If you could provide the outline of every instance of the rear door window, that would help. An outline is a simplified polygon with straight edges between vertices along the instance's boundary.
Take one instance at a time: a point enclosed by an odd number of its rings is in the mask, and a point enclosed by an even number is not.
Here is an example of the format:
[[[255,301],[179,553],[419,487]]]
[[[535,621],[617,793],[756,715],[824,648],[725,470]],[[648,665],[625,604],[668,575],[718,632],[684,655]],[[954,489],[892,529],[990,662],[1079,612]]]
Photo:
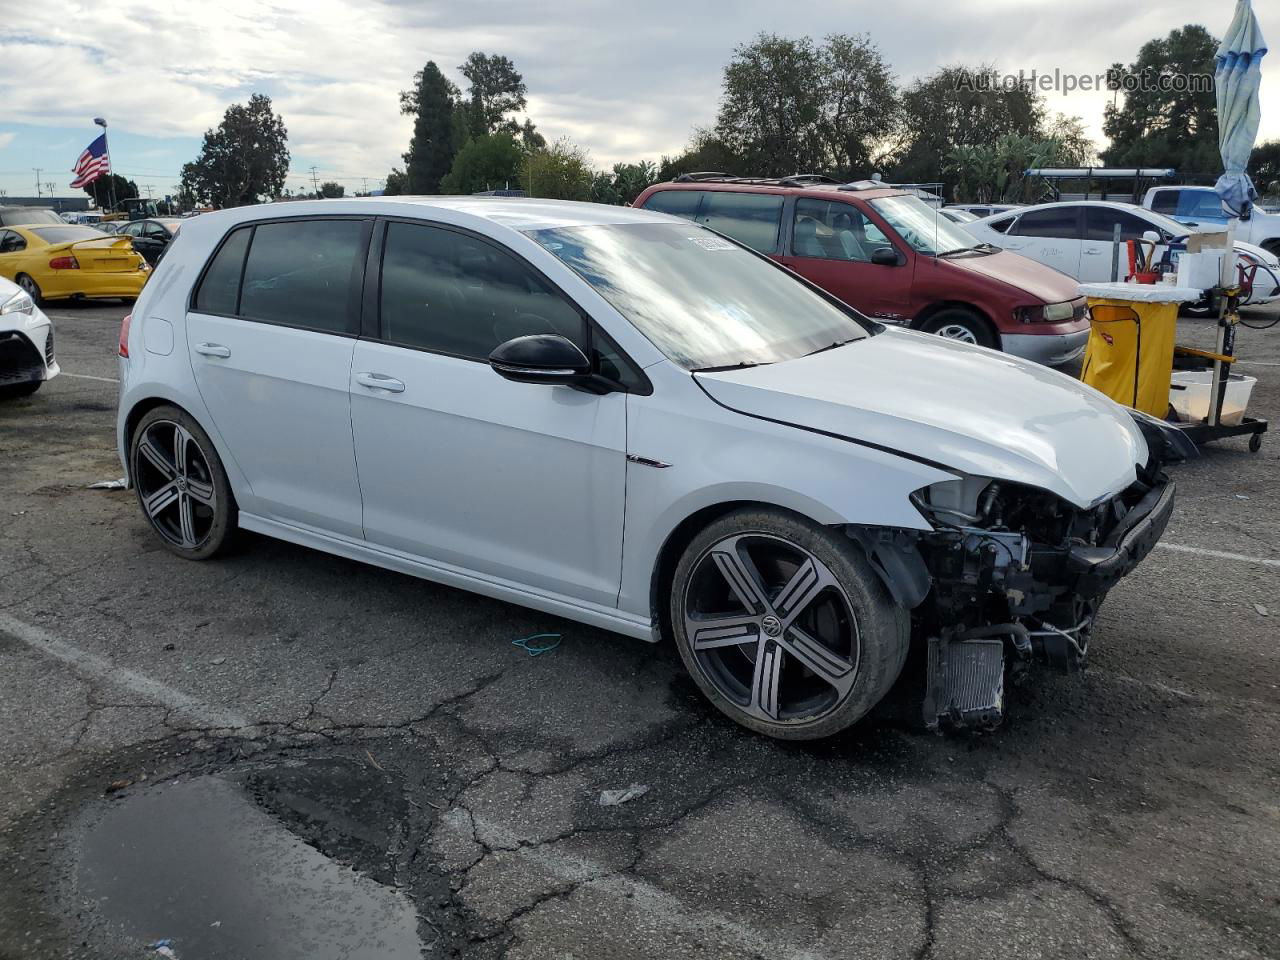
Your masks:
[[[1008,231],[1010,235],[1080,240],[1079,207],[1069,206],[1027,212],[1020,216],[1012,229]]]
[[[1118,223],[1121,229],[1120,240],[1141,239],[1146,231],[1161,232],[1140,217],[1126,211],[1102,207],[1086,207],[1086,220],[1085,239],[1091,241],[1112,241],[1114,237],[1114,228]]]
[[[1178,196],[1181,191],[1173,190],[1158,190],[1153,195],[1150,209],[1168,215],[1175,215],[1178,211]]]
[[[707,193],[706,201],[696,221],[762,253],[777,253],[779,248],[778,241],[781,214],[784,197],[780,195],[713,191]]]
[[[703,191],[687,190],[666,190],[652,194],[645,202],[644,209],[683,217],[691,220],[695,218],[700,203],[704,195]]]
[[[559,334],[584,347],[584,320],[578,310],[531,268],[513,256],[476,237],[431,225],[393,222],[388,225],[382,265],[380,304],[381,338],[394,343],[476,360],[486,360],[496,346],[519,336],[548,333]]]
[[[228,315],[236,315],[244,259],[253,227],[242,227],[231,233],[222,244],[205,272],[193,299],[193,310],[204,313]]]
[[[311,219],[259,224],[254,230],[242,280],[238,314],[246,319],[333,333],[356,334],[358,326],[358,305],[364,261],[366,222],[358,220]]]

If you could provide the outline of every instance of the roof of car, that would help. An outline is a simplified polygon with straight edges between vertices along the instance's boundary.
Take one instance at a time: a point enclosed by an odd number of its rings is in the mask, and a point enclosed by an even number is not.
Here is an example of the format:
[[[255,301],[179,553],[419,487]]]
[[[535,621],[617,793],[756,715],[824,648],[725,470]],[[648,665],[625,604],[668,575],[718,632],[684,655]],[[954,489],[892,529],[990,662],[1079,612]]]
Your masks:
[[[358,215],[403,216],[411,218],[429,217],[433,210],[449,211],[485,220],[519,231],[607,224],[620,224],[671,219],[665,215],[623,206],[523,197],[449,196],[384,196],[293,201],[235,208],[205,214],[197,219],[212,224],[319,215]]]
[[[720,178],[716,179],[693,179],[685,181],[677,180],[656,184],[646,189],[645,193],[673,190],[687,190],[758,193],[792,195],[830,195],[834,193],[842,196],[874,199],[889,196],[909,195],[912,191],[890,185],[873,185],[875,181],[861,181],[850,183],[826,182],[806,182],[789,178]]]

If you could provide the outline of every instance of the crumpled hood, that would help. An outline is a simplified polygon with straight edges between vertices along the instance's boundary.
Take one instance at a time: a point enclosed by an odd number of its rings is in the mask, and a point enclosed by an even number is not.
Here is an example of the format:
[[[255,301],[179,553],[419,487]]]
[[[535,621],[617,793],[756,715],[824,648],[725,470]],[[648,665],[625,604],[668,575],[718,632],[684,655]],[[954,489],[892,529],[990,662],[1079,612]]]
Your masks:
[[[1008,480],[1046,489],[1083,508],[1124,489],[1136,479],[1136,465],[1147,461],[1147,444],[1126,410],[1100,393],[1063,374],[1016,357],[929,335],[890,329],[874,336],[804,358],[745,369],[695,374],[699,383],[719,403],[738,412],[845,437],[932,461],[969,474]]]

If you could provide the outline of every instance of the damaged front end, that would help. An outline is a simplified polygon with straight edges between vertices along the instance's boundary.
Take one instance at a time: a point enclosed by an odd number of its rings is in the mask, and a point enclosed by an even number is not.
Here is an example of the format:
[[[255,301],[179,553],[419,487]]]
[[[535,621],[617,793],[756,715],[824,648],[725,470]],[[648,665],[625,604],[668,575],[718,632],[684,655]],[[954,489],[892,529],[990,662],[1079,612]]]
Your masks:
[[[1091,627],[1098,608],[1108,591],[1153,549],[1169,521],[1174,501],[1174,484],[1162,469],[1165,462],[1187,457],[1185,449],[1166,449],[1149,442],[1151,457],[1130,486],[1083,509],[1047,491],[1010,482],[965,476],[916,491],[912,502],[932,523],[933,531],[866,529],[852,531],[897,600],[912,611],[914,632],[928,643],[925,721],[932,729],[993,728],[1003,719],[1005,673],[1017,677],[1038,661],[1065,672],[1081,668],[1087,659]]]

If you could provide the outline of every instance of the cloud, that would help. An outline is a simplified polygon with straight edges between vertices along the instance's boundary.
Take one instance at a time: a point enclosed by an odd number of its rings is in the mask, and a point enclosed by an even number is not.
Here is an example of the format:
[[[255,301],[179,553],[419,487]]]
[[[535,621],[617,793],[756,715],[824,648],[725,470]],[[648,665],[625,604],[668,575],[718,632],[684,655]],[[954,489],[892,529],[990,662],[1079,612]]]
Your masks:
[[[1025,69],[1099,72],[1115,61],[1132,61],[1141,43],[1203,16],[1201,0],[1168,0],[1157,8],[1117,9],[1111,0],[989,0],[947,7],[928,0],[900,0],[891,6],[869,0],[809,0],[802,18],[775,0],[743,0],[733,5],[652,0],[644,4],[601,4],[592,0],[564,0],[553,6],[518,0],[364,0],[220,0],[216,5],[188,0],[134,7],[125,18],[108,6],[69,0],[46,0],[8,12],[0,29],[0,97],[6,122],[55,127],[84,126],[89,117],[107,115],[115,129],[153,137],[197,137],[217,123],[226,107],[256,91],[270,94],[289,131],[296,171],[314,163],[328,177],[383,177],[407,148],[412,123],[398,112],[398,93],[429,58],[462,85],[456,68],[473,49],[510,55],[529,84],[529,113],[549,140],[565,135],[588,149],[598,166],[677,152],[694,128],[714,121],[723,67],[735,47],[765,30],[791,36],[865,31],[876,41],[902,82],[950,63],[992,63],[1009,72]],[[1049,96],[1049,108],[1082,115],[1097,136],[1106,95]],[[1280,102],[1280,77],[1264,65],[1264,99]],[[1265,110],[1263,136],[1280,136],[1280,115]],[[1221,31],[1230,15],[1223,6],[1208,27]]]
[[[16,133],[10,132],[0,132],[0,151],[1,151],[8,147],[16,138]]]

